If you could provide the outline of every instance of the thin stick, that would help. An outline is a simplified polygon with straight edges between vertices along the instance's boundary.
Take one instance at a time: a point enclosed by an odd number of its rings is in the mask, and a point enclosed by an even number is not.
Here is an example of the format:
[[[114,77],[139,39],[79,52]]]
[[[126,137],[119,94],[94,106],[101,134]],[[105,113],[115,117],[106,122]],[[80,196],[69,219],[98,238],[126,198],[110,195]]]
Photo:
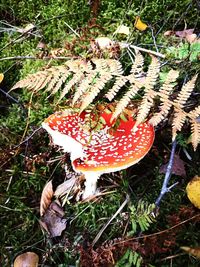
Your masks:
[[[80,38],[80,36],[68,23],[64,22],[64,23],[76,36]]]
[[[8,57],[0,58],[0,61],[9,60],[23,60],[27,59],[38,60],[48,60],[52,59],[59,60],[66,60],[71,58],[69,57],[58,57],[46,56],[41,58],[33,56],[15,56],[11,57]]]
[[[133,45],[126,43],[119,43],[122,48],[126,48],[130,47],[128,48],[133,48],[133,49],[149,53],[156,56],[163,58],[165,58],[165,55],[158,52],[153,51],[148,49],[143,48]]]
[[[104,231],[112,221],[122,210],[129,201],[129,197],[130,196],[126,195],[126,199],[125,200],[119,208],[115,213],[102,228],[99,232],[95,238],[92,243],[92,246],[94,246],[99,239],[103,233]]]
[[[174,159],[175,152],[177,143],[175,139],[172,144],[172,149],[169,162],[167,168],[165,175],[164,181],[162,187],[160,194],[156,200],[155,204],[156,204],[157,207],[159,207],[161,200],[166,193],[169,192],[172,187],[174,187],[174,185],[173,185],[169,187],[168,186],[169,181],[171,177],[171,175]]]
[[[7,97],[16,103],[21,105],[18,100],[17,100],[10,95],[10,94],[6,92],[2,89],[0,87],[0,92],[1,92]]]

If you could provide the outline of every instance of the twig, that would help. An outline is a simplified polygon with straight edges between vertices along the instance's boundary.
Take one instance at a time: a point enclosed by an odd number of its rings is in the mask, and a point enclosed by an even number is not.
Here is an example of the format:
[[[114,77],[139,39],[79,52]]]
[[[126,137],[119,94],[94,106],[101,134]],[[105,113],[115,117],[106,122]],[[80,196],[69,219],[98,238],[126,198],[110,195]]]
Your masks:
[[[115,213],[102,228],[99,232],[95,238],[92,243],[92,246],[94,246],[101,236],[102,235],[104,231],[112,221],[122,210],[129,201],[129,195],[126,195],[126,199],[125,200],[119,208]]]
[[[27,59],[38,60],[48,60],[52,59],[61,60],[66,60],[71,58],[69,57],[57,57],[47,56],[40,58],[36,56],[15,56],[11,57],[8,57],[0,58],[0,61],[9,60],[23,60]]]
[[[1,92],[7,97],[16,103],[21,105],[18,100],[17,100],[10,95],[10,94],[6,92],[2,89],[0,87],[0,92]]]
[[[158,52],[153,51],[148,49],[142,48],[131,44],[125,43],[119,42],[121,43],[119,43],[122,48],[126,48],[130,47],[128,48],[133,48],[133,49],[149,53],[156,56],[163,58],[165,58],[165,55]]]
[[[170,189],[171,189],[178,183],[176,183],[173,185],[169,187],[168,186],[168,185],[171,175],[174,159],[175,152],[177,143],[175,139],[172,144],[172,149],[169,162],[167,168],[165,175],[164,181],[162,187],[160,194],[156,200],[155,203],[156,206],[159,207],[161,200],[166,193],[170,191]]]
[[[80,38],[80,36],[68,23],[64,22],[64,23],[76,36]]]
[[[29,136],[23,141],[19,143],[19,144],[14,147],[14,149],[18,148],[20,146],[25,143],[29,141],[29,139],[31,139],[35,133],[42,129],[42,127],[37,128],[30,136]]]
[[[116,245],[124,243],[130,241],[141,239],[145,239],[151,237],[157,236],[163,234],[172,230],[190,221],[199,217],[200,217],[200,213],[199,213],[195,215],[194,216],[183,221],[169,228],[152,234],[146,235],[142,235],[137,237],[133,237],[123,240],[114,242],[112,245]]]

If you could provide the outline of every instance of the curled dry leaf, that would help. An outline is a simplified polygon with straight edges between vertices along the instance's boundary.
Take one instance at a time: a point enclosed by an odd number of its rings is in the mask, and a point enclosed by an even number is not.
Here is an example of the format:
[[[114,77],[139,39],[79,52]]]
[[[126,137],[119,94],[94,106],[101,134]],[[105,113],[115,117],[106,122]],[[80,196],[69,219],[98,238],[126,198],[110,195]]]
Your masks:
[[[37,254],[33,252],[28,252],[24,253],[16,257],[14,261],[14,267],[36,267],[38,266],[39,258]]]
[[[197,247],[193,248],[184,246],[180,248],[182,249],[193,256],[194,256],[200,259],[200,247]]]
[[[195,176],[187,185],[186,189],[187,195],[192,204],[196,207],[200,209],[200,176]]]
[[[48,232],[51,237],[56,237],[61,235],[63,230],[66,228],[67,220],[63,218],[65,213],[64,212],[62,208],[58,203],[54,202],[52,202],[49,207],[45,212],[45,214],[41,217],[40,222],[39,220],[41,226]]]
[[[51,203],[52,198],[54,194],[53,190],[52,181],[51,179],[44,187],[42,193],[40,203],[40,215],[43,216],[45,212]]]

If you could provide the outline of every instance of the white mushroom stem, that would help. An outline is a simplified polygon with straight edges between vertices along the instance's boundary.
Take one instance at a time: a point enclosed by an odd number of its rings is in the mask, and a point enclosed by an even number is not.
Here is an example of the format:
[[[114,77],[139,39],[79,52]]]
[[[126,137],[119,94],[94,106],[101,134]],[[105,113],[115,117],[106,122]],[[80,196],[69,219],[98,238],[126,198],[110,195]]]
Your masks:
[[[101,175],[95,172],[86,172],[84,173],[85,175],[85,181],[84,186],[85,184],[85,190],[84,190],[82,198],[85,199],[89,197],[91,197],[95,195],[96,193],[97,185],[97,181],[100,176]]]

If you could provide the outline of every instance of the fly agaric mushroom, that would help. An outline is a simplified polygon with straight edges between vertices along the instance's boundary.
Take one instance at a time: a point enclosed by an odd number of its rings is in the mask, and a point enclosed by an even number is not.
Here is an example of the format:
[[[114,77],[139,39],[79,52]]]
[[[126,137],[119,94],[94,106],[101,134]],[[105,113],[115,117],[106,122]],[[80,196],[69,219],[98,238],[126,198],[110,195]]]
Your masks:
[[[96,190],[97,179],[103,174],[117,171],[128,168],[141,160],[145,156],[152,146],[154,139],[154,128],[147,121],[138,125],[135,131],[132,130],[135,124],[135,122],[129,113],[128,116],[125,120],[121,119],[120,120],[117,127],[114,127],[116,121],[112,121],[112,112],[108,113],[104,111],[99,114],[97,119],[94,114],[90,116],[90,124],[88,124],[88,115],[85,111],[80,114],[76,111],[63,111],[65,112],[56,113],[52,115],[44,121],[42,125],[52,137],[54,144],[61,146],[65,152],[71,153],[71,160],[74,171],[83,173],[85,176],[85,191],[83,194],[83,199],[84,199],[95,194]],[[100,129],[92,129],[87,126],[96,121],[96,120],[101,121]]]

